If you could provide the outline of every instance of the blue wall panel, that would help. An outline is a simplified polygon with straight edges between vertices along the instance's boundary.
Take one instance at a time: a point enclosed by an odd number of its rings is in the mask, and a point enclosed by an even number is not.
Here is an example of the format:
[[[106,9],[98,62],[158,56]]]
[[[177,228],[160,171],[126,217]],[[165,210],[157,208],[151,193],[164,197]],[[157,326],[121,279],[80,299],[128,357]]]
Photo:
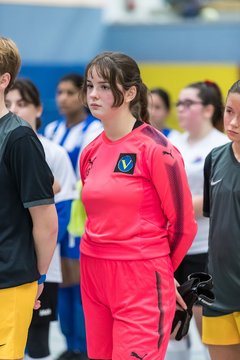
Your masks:
[[[88,61],[92,54],[100,51],[101,40],[104,29],[101,22],[102,16],[101,9],[92,9],[76,7],[61,7],[41,6],[19,5],[0,5],[0,33],[5,36],[13,38],[19,46],[22,55],[23,61],[30,63],[47,63],[60,64],[84,62]]]
[[[84,71],[84,65],[68,65],[64,66],[54,65],[36,65],[38,64],[30,65],[26,65],[26,64],[22,66],[19,76],[22,77],[31,79],[39,89],[41,96],[41,100],[43,104],[42,125],[40,132],[45,126],[45,125],[51,121],[56,120],[59,116],[56,106],[55,97],[56,89],[58,82],[64,74],[75,72],[79,73],[83,75]]]
[[[162,62],[191,61],[240,62],[240,48],[239,44],[240,32],[240,22],[205,22],[197,20],[185,20],[169,24],[149,25],[108,25],[103,22],[103,15],[101,9],[74,7],[66,7],[15,5],[0,5],[0,33],[13,38],[18,44],[24,61],[30,63],[62,64],[85,63],[97,53],[106,50],[116,50],[125,52],[131,55],[139,61]]]
[[[57,83],[60,77],[66,73],[76,71],[82,73],[86,63],[99,52],[107,50],[113,50],[125,52],[140,62],[149,63],[197,63],[206,62],[239,64],[240,60],[240,23],[234,22],[202,22],[198,20],[185,20],[169,24],[131,25],[109,24],[103,23],[102,9],[96,8],[40,6],[0,4],[0,33],[5,36],[10,37],[17,43],[21,53],[23,64],[20,75],[31,78],[39,87],[45,107],[43,116],[44,124],[56,118],[57,114],[55,103],[55,92]]]
[[[183,23],[163,25],[121,26],[109,26],[105,33],[104,46],[114,50],[121,50],[135,57],[138,61],[151,62],[199,62],[203,61],[222,62],[240,62],[240,48],[239,44],[240,34],[240,23],[204,23],[190,20]]]

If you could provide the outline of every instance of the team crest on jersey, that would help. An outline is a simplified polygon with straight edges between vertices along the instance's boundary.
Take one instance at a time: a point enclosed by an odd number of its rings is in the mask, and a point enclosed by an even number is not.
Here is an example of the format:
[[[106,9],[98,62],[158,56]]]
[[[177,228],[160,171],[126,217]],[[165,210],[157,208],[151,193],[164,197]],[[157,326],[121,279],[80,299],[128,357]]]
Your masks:
[[[136,154],[126,153],[121,153],[118,159],[114,172],[119,172],[129,174],[133,174],[136,162]]]

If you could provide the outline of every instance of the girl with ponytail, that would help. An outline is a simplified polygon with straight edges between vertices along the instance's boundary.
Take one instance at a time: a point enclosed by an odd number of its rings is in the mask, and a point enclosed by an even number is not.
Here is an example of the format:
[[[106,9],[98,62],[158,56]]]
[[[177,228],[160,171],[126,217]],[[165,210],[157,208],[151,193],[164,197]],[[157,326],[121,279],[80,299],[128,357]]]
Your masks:
[[[186,279],[188,275],[194,272],[201,272],[206,271],[208,252],[208,241],[209,223],[208,219],[204,218],[202,213],[203,203],[203,170],[205,158],[214,147],[220,146],[228,142],[228,138],[223,132],[223,114],[224,106],[220,88],[215,82],[208,80],[191,83],[187,85],[180,91],[176,108],[180,127],[185,131],[170,138],[172,142],[182,154],[184,160],[190,188],[192,195],[193,205],[198,226],[198,231],[193,243],[187,254],[183,260],[175,274],[177,281],[182,284]],[[168,354],[168,360],[172,359],[177,360],[183,359],[185,360],[189,359],[191,348],[189,347],[187,339],[185,339],[185,348],[177,342],[170,343]],[[202,329],[202,307],[198,305],[194,305],[193,312],[199,334],[201,337]]]
[[[95,57],[87,66],[82,91],[82,98],[94,116],[102,121],[104,131],[83,150],[80,161],[80,168],[82,183],[82,198],[87,214],[87,220],[85,230],[81,240],[81,286],[86,325],[88,356],[92,359],[127,359],[132,357],[148,360],[163,360],[169,339],[176,300],[185,308],[185,303],[176,291],[173,273],[189,248],[196,232],[196,224],[194,218],[191,197],[181,155],[161,133],[148,124],[148,88],[143,84],[137,62],[125,54],[113,52],[105,52]]]

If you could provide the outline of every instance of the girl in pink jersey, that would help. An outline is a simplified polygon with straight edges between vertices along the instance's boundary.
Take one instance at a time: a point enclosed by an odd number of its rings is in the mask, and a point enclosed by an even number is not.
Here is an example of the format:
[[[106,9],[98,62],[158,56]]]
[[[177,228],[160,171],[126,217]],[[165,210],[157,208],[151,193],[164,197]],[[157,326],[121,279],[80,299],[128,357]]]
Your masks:
[[[87,212],[87,222],[81,245],[81,287],[86,323],[88,355],[91,359],[117,360],[142,359],[160,360],[164,358],[170,334],[175,308],[176,292],[173,274],[193,241],[197,228],[193,213],[192,202],[182,159],[180,154],[160,132],[149,125],[147,108],[148,92],[142,81],[137,63],[127,55],[113,52],[106,52],[95,57],[87,66],[82,93],[84,102],[88,105],[93,115],[103,122],[104,131],[83,150],[80,162],[81,177],[83,182],[82,198]],[[178,293],[177,300],[184,308],[186,306]]]

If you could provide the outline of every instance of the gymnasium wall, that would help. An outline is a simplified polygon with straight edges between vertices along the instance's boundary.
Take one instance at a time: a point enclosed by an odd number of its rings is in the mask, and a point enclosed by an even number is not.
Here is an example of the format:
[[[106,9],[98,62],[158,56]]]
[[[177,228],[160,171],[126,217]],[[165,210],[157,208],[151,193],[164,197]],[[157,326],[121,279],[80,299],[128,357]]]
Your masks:
[[[57,114],[55,103],[55,90],[58,79],[67,72],[78,71],[83,74],[85,65],[96,53],[107,50],[122,51],[134,57],[139,63],[145,83],[150,87],[160,86],[164,87],[171,93],[172,103],[176,102],[177,96],[181,88],[190,82],[207,79],[218,82],[225,96],[228,88],[239,76],[240,48],[239,44],[240,32],[240,22],[211,22],[196,20],[180,20],[170,24],[166,22],[146,24],[138,24],[129,22],[125,24],[109,23],[104,20],[103,8],[99,5],[90,7],[86,5],[90,0],[86,1],[84,7],[76,5],[73,0],[57,6],[48,1],[41,2],[49,5],[39,5],[40,1],[32,0],[32,4],[21,4],[21,0],[4,3],[0,1],[0,34],[14,39],[19,47],[23,62],[20,76],[30,77],[40,89],[45,110],[43,116],[44,124],[56,118]],[[170,119],[171,125],[177,126],[174,109]]]
[[[198,81],[210,80],[218,83],[222,91],[223,98],[225,98],[228,90],[234,81],[240,78],[238,65],[229,63],[205,63],[179,63],[169,64],[163,63],[159,64],[147,63],[141,64],[141,71],[143,79],[149,88],[160,86],[168,90],[171,95],[172,110],[169,119],[169,125],[178,128],[178,124],[176,115],[175,106],[180,90],[185,86],[193,82]]]

